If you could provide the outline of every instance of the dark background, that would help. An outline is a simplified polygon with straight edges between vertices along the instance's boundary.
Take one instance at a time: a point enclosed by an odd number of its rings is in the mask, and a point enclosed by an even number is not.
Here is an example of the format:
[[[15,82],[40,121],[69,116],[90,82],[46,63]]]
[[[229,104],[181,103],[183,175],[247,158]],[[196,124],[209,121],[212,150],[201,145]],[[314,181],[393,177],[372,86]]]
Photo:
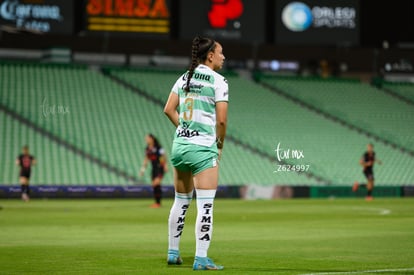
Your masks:
[[[391,1],[359,1],[360,7],[360,47],[380,47],[385,39],[392,45],[402,42],[414,42],[414,1],[408,0],[395,0]],[[171,0],[171,33],[169,39],[174,41],[179,39],[179,33],[180,17],[188,23],[188,17],[199,25],[199,12],[190,12],[197,7],[190,6],[193,9],[182,8],[190,13],[186,15],[180,13],[180,7],[184,6],[187,0]],[[76,39],[84,35],[83,29],[85,22],[84,11],[86,0],[74,1],[73,32],[71,39]],[[266,3],[266,9],[267,13],[265,16],[267,26],[264,44],[274,44],[274,12],[275,0],[259,0]],[[209,0],[201,0],[206,6],[205,2],[209,3]],[[0,45],[5,42],[2,38]],[[255,19],[260,22],[262,18]],[[25,45],[14,45],[17,47]],[[130,37],[132,40],[137,37]],[[247,2],[252,0],[243,0]],[[53,42],[52,36],[50,42]]]
[[[361,18],[361,35],[360,40],[362,46],[371,47],[377,47],[381,46],[383,41],[387,40],[392,46],[400,42],[414,42],[414,1],[406,0],[395,0],[393,1],[360,1]]]
[[[334,63],[347,62],[349,70],[360,71],[373,71],[386,62],[393,62],[405,58],[414,62],[414,1],[410,0],[376,1],[359,1],[360,18],[359,45],[344,46],[328,45],[280,45],[276,43],[274,35],[275,29],[275,6],[278,0],[260,0],[266,4],[266,11],[262,18],[258,15],[257,20],[259,27],[264,19],[265,29],[256,30],[264,35],[264,41],[234,40],[222,41],[227,60],[266,59],[296,60],[303,64],[315,60],[326,59]],[[3,30],[0,34],[0,48],[46,49],[53,47],[67,47],[73,52],[88,52],[134,54],[152,55],[156,54],[180,56],[189,56],[191,38],[187,35],[181,37],[180,28],[180,20],[185,17],[186,22],[197,22],[201,20],[197,12],[188,11],[189,14],[182,14],[182,6],[187,0],[171,0],[171,28],[170,35],[161,37],[138,34],[124,35],[109,33],[88,34],[84,31],[85,21],[84,12],[86,0],[81,1],[74,1],[73,34],[69,35],[43,34],[44,35],[33,34],[23,31],[19,33],[13,33]],[[208,6],[211,0],[197,0],[206,2]],[[388,47],[384,47],[384,41],[388,41]],[[244,0],[255,2],[259,0]]]

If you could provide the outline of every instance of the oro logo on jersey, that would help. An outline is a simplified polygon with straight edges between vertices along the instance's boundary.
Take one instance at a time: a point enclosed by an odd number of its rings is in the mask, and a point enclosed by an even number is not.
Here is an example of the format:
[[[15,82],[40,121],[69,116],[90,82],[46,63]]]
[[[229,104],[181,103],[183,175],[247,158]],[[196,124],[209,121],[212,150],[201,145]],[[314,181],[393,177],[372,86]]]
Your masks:
[[[238,18],[242,15],[244,6],[241,0],[212,0],[212,5],[211,9],[208,13],[208,19],[212,27],[217,28],[225,28],[228,20],[234,20]]]

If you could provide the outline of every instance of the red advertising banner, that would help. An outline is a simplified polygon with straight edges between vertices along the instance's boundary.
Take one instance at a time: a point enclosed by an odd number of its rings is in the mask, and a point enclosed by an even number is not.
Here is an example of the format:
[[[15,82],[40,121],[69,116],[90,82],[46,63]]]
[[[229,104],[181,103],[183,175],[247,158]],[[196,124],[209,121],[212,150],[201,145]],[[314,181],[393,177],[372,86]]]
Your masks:
[[[179,15],[180,13],[179,26],[179,38],[190,39],[197,35],[207,36],[221,40],[230,40],[251,43],[259,42],[264,42],[266,32],[265,17],[266,1],[258,0],[180,0]]]
[[[86,24],[85,29],[89,31],[98,32],[111,32],[134,33],[156,34],[167,35],[170,33],[170,0],[87,0],[85,8],[86,20]]]

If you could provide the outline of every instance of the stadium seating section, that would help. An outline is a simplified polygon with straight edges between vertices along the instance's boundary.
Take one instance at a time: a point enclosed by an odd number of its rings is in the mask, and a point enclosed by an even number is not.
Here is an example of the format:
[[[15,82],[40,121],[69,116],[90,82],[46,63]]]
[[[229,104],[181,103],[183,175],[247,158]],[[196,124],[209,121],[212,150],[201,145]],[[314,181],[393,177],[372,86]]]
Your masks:
[[[350,80],[346,81],[339,81],[338,79],[326,80],[311,78],[285,78],[263,77],[262,81],[310,105],[344,120],[357,127],[361,128],[382,138],[396,143],[401,147],[414,151],[414,137],[412,127],[407,126],[414,124],[414,118],[413,105],[404,103],[388,94],[368,84]]]
[[[300,185],[351,185],[356,180],[363,181],[363,176],[358,162],[368,142],[373,142],[378,156],[385,163],[375,168],[378,185],[397,185],[414,184],[414,176],[410,172],[414,166],[414,157],[410,152],[414,151],[414,106],[366,83],[350,80],[283,77],[263,75],[258,83],[233,73],[226,73],[230,88],[229,123],[228,134],[221,162],[220,184],[227,185],[261,184]],[[149,168],[144,178],[138,178],[138,171],[144,157],[145,135],[150,132],[156,135],[169,155],[174,128],[163,113],[162,109],[173,84],[182,72],[149,68],[106,68],[102,71],[84,66],[68,65],[1,62],[0,67],[0,119],[2,127],[2,137],[0,151],[0,185],[17,184],[18,169],[13,162],[24,144],[29,145],[38,162],[33,174],[32,184],[63,185],[113,185],[150,184]],[[406,97],[412,97],[413,86],[407,85],[383,84],[387,88]],[[284,164],[309,169],[305,172],[285,171],[278,161],[277,148]],[[172,185],[172,173],[168,172],[163,181],[166,185]],[[345,121],[346,125],[334,119]]]
[[[80,183],[84,185],[106,184],[123,183],[123,179],[115,174],[102,168],[62,146],[43,136],[31,128],[30,128],[0,111],[0,120],[2,127],[6,132],[2,134],[0,153],[2,157],[1,162],[1,185],[11,185],[16,184],[18,177],[18,168],[15,162],[23,144],[30,143],[30,149],[32,153],[38,161],[38,165],[33,168],[34,184],[57,185],[71,185],[74,183]]]
[[[396,94],[405,99],[406,99],[412,103],[414,103],[414,83],[406,83],[402,82],[398,83],[388,82],[385,81],[381,83],[383,88],[388,91],[392,93]]]

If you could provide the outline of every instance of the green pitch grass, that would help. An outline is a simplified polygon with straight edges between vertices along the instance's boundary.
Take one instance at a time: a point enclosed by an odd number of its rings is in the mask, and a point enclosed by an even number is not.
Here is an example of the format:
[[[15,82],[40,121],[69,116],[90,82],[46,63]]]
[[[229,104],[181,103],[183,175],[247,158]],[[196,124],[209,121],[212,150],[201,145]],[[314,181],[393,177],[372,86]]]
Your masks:
[[[414,274],[414,199],[377,199],[369,203],[361,199],[252,201],[217,199],[215,205],[214,232],[209,254],[217,263],[225,266],[224,274]],[[181,266],[166,266],[167,238],[167,219],[172,200],[164,200],[162,209],[152,209],[148,207],[153,201],[127,199],[123,200],[33,200],[28,203],[17,200],[0,200],[0,274],[193,274],[192,265],[195,247],[194,234],[195,204],[194,200],[188,215],[182,239],[181,252],[185,263]]]

